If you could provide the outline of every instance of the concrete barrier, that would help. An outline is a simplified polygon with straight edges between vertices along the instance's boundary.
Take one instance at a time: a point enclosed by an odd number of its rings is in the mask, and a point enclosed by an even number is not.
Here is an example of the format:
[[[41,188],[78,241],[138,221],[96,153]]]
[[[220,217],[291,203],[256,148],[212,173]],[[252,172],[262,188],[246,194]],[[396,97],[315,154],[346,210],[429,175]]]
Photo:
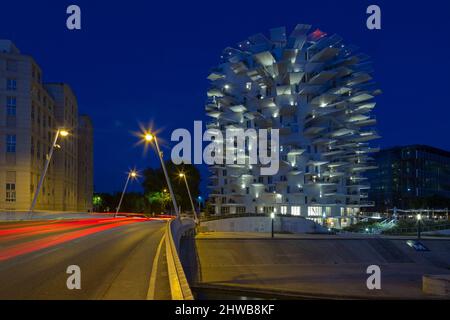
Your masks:
[[[450,275],[425,275],[422,277],[423,291],[424,293],[432,295],[436,295],[441,296],[450,297]]]
[[[170,221],[167,225],[165,241],[166,249],[166,254],[168,269],[168,273],[171,292],[172,300],[193,300],[193,296],[184,272],[179,256],[179,243],[182,236],[193,231],[195,228],[195,224],[193,220],[189,219],[179,219],[179,218]]]
[[[200,231],[205,232],[215,231],[224,232],[271,232],[271,218],[266,216],[252,216],[250,217],[233,217],[207,221],[202,221]],[[322,233],[327,232],[327,229],[311,220],[306,219],[302,217],[282,216],[276,216],[274,220],[274,232],[299,233]]]

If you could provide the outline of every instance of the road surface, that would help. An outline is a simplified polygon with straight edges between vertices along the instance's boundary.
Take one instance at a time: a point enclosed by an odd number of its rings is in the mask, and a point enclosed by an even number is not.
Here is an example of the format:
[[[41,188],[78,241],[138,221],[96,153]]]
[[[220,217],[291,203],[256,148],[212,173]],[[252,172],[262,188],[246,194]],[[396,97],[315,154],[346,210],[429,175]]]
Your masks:
[[[146,299],[148,294],[150,278],[154,261],[159,260],[159,268],[153,268],[157,273],[156,289],[159,293],[154,298],[168,298],[167,274],[163,265],[165,259],[154,259],[164,233],[166,220],[150,220],[139,218],[103,218],[65,221],[13,222],[0,224],[0,299]],[[66,283],[70,274],[65,272],[70,265],[79,265],[81,272],[81,289],[68,290]],[[160,250],[161,256],[165,250]]]

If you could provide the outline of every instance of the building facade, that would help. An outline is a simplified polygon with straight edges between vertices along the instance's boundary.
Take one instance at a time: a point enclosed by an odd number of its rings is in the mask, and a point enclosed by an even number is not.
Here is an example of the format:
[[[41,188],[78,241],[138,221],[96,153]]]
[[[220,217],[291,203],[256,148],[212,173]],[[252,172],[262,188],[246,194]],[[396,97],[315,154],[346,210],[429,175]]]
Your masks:
[[[78,182],[78,144],[79,138],[77,134],[78,126],[78,107],[77,100],[72,90],[67,84],[61,83],[51,83],[45,85],[46,90],[50,93],[54,100],[55,105],[54,109],[55,123],[57,128],[64,128],[70,132],[75,133],[59,140],[60,149],[54,154],[55,160],[55,206],[64,211],[76,211],[78,198],[77,194]]]
[[[89,212],[93,211],[93,188],[94,190],[93,181],[93,129],[92,122],[89,116],[85,115],[80,115],[78,123],[78,190],[77,192],[78,198],[77,202],[78,206],[78,211]]]
[[[219,65],[213,69],[208,78],[211,82],[205,111],[212,119],[207,128],[225,133],[226,130],[253,129],[279,129],[279,169],[277,174],[265,176],[260,174],[261,165],[217,163],[210,167],[210,199],[216,214],[251,213],[272,213],[304,216],[317,222],[339,227],[351,223],[361,207],[373,205],[367,199],[368,184],[364,172],[375,167],[370,156],[376,149],[369,146],[369,141],[378,138],[374,126],[376,122],[370,114],[375,105],[373,99],[379,92],[372,81],[370,61],[366,55],[356,52],[352,46],[345,45],[339,36],[327,34],[319,30],[312,31],[310,25],[299,25],[287,36],[285,28],[271,29],[269,39],[260,33],[238,43],[236,48],[225,48]],[[247,142],[245,146],[246,155],[250,151]]]
[[[439,209],[448,207],[450,203],[450,152],[425,145],[411,145],[390,148],[382,150],[373,157],[379,169],[371,171],[368,175],[371,187],[369,194],[369,198],[375,202],[374,210],[381,211],[396,208],[402,209],[429,208]]]
[[[76,211],[78,207],[78,110],[76,98],[69,86],[65,84],[44,84],[41,69],[32,57],[22,54],[10,40],[0,40],[0,209],[8,211],[25,211],[29,210],[48,152],[51,147],[57,128],[63,128],[72,133],[63,139],[58,139],[58,147],[55,151],[47,173],[35,209],[40,210]]]

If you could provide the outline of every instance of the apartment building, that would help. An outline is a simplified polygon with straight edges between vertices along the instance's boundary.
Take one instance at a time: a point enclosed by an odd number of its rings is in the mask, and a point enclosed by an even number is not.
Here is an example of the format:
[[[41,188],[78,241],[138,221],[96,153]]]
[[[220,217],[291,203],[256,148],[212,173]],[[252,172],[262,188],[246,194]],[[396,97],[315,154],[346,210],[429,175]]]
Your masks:
[[[92,122],[89,116],[85,115],[79,116],[78,131],[78,198],[77,202],[78,206],[78,211],[89,212],[87,211],[92,211],[93,207],[92,199],[93,191],[93,129]]]
[[[45,162],[56,132],[58,128],[66,128],[71,134],[63,139],[58,139],[58,144],[46,175],[36,206],[36,210],[76,211],[78,207],[78,111],[77,101],[75,95],[67,84],[43,84],[43,73],[40,67],[32,57],[21,53],[10,40],[0,40],[0,210],[13,211],[28,211]]]
[[[77,100],[72,90],[67,84],[61,83],[50,83],[45,85],[46,90],[50,93],[54,100],[55,106],[54,111],[56,127],[63,128],[73,133],[59,140],[60,149],[54,154],[55,160],[55,206],[64,211],[76,211],[78,198],[77,196],[78,174],[78,137],[77,133],[78,127],[78,107]]]
[[[369,154],[378,150],[369,146],[369,141],[378,138],[374,125],[376,121],[370,114],[375,105],[373,99],[379,92],[372,83],[370,60],[366,55],[356,52],[353,46],[346,45],[338,35],[329,35],[319,30],[312,31],[311,26],[299,24],[288,36],[284,27],[271,30],[269,38],[262,34],[254,35],[232,47],[226,48],[221,57],[221,62],[208,77],[211,84],[207,94],[206,114],[213,119],[206,128],[221,131],[225,137],[225,130],[248,129],[279,129],[280,161],[278,174],[265,176],[260,174],[261,164],[251,165],[246,159],[245,164],[217,164],[210,166],[210,200],[214,205],[216,214],[251,213],[267,214],[272,213],[301,216],[335,227],[341,227],[353,222],[361,207],[373,205],[366,199],[369,186],[363,173],[375,167]],[[249,155],[249,146],[246,142],[245,153]]]

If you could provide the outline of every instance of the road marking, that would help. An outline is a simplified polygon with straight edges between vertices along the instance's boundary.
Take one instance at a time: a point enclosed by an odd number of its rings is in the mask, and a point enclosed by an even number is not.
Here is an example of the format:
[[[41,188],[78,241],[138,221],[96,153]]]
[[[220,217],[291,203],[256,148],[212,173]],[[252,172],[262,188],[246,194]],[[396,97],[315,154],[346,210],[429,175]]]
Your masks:
[[[164,233],[158,246],[156,254],[154,258],[151,273],[148,292],[147,295],[147,300],[154,300],[155,296],[155,292],[157,273],[158,265],[159,261],[159,257],[161,252],[161,249],[165,239],[165,233]]]

